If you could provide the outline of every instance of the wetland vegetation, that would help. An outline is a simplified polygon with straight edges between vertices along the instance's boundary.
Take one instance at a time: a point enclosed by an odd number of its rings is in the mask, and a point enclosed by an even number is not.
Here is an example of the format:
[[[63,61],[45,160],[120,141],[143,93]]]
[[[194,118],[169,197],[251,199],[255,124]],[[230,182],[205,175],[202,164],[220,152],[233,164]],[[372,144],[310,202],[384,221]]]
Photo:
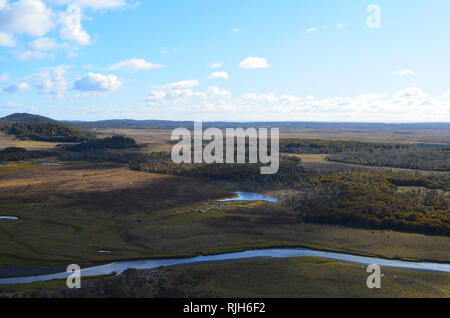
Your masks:
[[[284,142],[279,174],[262,176],[258,165],[239,164],[223,165],[186,164],[176,165],[170,160],[170,135],[165,132],[171,126],[160,123],[162,130],[134,129],[128,126],[109,130],[87,129],[87,124],[76,126],[90,139],[68,143],[18,139],[7,135],[1,137],[2,144],[9,145],[1,150],[0,181],[0,215],[18,217],[15,221],[0,222],[0,277],[23,276],[30,274],[58,272],[70,263],[88,266],[121,260],[169,257],[187,257],[273,247],[301,247],[386,258],[438,262],[449,262],[449,197],[450,185],[448,172],[423,166],[424,170],[397,170],[395,164],[367,162],[363,155],[355,164],[325,160],[315,163],[308,156],[346,156],[360,152],[376,153],[380,151],[405,152],[412,151],[425,162],[430,151],[439,151],[443,157],[436,157],[437,162],[448,160],[448,146],[436,145],[437,136],[423,138],[427,145],[398,144],[345,141],[309,140],[294,137],[292,130],[281,131]],[[359,278],[358,266],[320,261],[249,260],[233,264],[213,264],[190,268],[162,270],[157,283],[158,291],[151,291],[152,296],[185,296],[192,281],[186,277],[186,283],[174,289],[172,281],[196,272],[208,279],[198,288],[196,296],[229,295],[218,269],[228,272],[232,268],[244,273],[248,264],[261,264],[250,280],[258,281],[265,271],[277,272],[289,264],[289,272],[303,278],[313,272],[323,282],[335,270]],[[403,283],[392,282],[392,295],[420,296],[427,292],[441,296],[449,293],[439,275],[407,272]],[[0,295],[54,295],[58,282],[26,287],[0,287]],[[86,295],[98,296],[94,289],[103,284],[123,286],[123,295],[137,295],[135,287],[129,286],[131,277],[147,277],[147,272],[137,272],[136,276],[96,279]],[[250,201],[219,202],[238,191],[258,193],[277,198],[278,202]],[[281,292],[284,280],[267,291],[267,295],[292,297],[306,294],[313,281],[306,280],[305,289],[295,292],[288,288]],[[238,293],[243,296],[265,295],[262,287],[251,287],[252,283]],[[434,281],[429,285],[411,290],[411,283],[424,280]],[[354,295],[348,290],[329,295]],[[310,295],[319,295],[319,289]],[[444,129],[439,134],[449,133]],[[57,295],[66,295],[58,290]]]

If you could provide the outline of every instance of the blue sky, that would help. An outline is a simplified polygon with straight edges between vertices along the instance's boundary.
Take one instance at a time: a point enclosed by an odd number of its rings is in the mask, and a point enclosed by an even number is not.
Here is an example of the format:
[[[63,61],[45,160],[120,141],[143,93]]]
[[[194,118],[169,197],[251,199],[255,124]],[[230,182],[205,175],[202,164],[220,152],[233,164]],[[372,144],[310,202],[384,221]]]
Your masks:
[[[415,0],[381,1],[346,0],[341,1],[259,0],[167,0],[163,1],[103,0],[0,0],[0,116],[15,112],[31,112],[59,119],[93,120],[117,118],[193,120],[243,120],[349,121],[366,122],[419,122],[450,121],[450,45],[447,38],[450,33],[450,2],[446,0],[419,1]],[[370,4],[375,4],[380,14],[375,17],[379,25],[369,27],[367,20],[375,11],[366,12]]]

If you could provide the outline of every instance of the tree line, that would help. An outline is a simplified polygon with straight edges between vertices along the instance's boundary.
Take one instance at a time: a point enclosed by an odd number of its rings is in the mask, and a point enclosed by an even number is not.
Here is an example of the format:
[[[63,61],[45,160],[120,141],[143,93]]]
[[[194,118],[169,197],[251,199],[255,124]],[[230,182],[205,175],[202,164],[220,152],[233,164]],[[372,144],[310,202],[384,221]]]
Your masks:
[[[386,166],[391,167],[424,170],[446,171],[450,171],[450,152],[449,147],[432,147],[428,148],[412,147],[407,148],[389,149],[376,149],[354,152],[344,152],[333,154],[327,157],[327,160],[341,162],[374,166]]]

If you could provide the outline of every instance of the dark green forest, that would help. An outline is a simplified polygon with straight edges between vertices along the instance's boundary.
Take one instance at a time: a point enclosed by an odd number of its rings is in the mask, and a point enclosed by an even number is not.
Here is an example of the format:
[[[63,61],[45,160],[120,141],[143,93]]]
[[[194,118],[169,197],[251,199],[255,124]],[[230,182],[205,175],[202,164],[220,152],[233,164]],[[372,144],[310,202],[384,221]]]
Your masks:
[[[343,152],[331,155],[327,157],[328,160],[342,162],[374,166],[385,166],[399,168],[403,168],[425,170],[450,171],[450,147],[433,147],[429,148],[409,147],[410,148],[388,149],[372,149],[371,151],[347,152]]]
[[[74,128],[65,126],[57,123],[13,123],[2,127],[2,131],[19,139],[40,141],[57,142],[79,142],[91,139],[93,137],[90,133],[84,132]]]
[[[55,155],[55,152],[45,151],[27,151],[27,150],[23,148],[13,147],[9,147],[11,148],[6,148],[0,151],[0,162],[5,161],[21,161],[31,159],[36,159],[48,157]]]
[[[101,139],[93,139],[88,141],[73,145],[65,145],[61,146],[66,150],[76,152],[90,152],[110,150],[131,149],[138,149],[142,147],[136,143],[136,141],[132,138],[121,136],[114,136]]]

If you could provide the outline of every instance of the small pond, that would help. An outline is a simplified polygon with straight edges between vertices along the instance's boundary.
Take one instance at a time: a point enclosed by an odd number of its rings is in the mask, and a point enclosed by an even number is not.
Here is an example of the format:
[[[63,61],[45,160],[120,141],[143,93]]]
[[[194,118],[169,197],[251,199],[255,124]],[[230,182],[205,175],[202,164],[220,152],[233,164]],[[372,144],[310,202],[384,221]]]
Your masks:
[[[277,198],[275,198],[256,193],[244,192],[235,192],[236,196],[236,197],[220,200],[217,202],[221,202],[242,201],[262,201],[275,203],[279,201]]]

